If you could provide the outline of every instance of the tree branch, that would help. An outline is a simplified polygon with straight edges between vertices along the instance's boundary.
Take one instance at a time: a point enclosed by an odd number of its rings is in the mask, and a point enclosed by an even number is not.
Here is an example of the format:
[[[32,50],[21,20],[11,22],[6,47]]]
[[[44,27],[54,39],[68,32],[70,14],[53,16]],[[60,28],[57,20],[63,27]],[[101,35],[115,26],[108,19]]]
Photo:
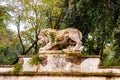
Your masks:
[[[58,29],[59,29],[60,25],[59,24],[63,18],[65,14],[66,9],[68,9],[69,5],[69,0],[65,0],[63,8],[61,13],[55,25],[55,28]]]
[[[53,28],[52,18],[51,15],[51,11],[49,14],[47,11],[47,15],[50,25],[50,27]]]
[[[36,44],[36,40],[24,53],[23,55],[27,54],[34,46]]]
[[[23,54],[22,52],[23,55],[25,51],[25,48],[22,41],[20,33],[20,14],[18,17],[18,23],[17,27],[18,37],[23,50]]]
[[[59,17],[58,18],[57,23],[56,21],[55,28],[58,29],[59,29],[59,24],[63,16],[63,9]]]

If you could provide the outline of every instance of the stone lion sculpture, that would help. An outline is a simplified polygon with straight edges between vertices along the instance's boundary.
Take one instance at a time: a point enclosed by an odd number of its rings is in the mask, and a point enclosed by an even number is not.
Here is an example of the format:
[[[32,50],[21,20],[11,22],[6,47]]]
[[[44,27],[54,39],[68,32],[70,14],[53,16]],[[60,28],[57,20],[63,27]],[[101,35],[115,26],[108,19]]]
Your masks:
[[[74,28],[68,28],[63,30],[59,30],[48,28],[49,29],[45,29],[40,32],[38,36],[39,41],[37,41],[41,44],[44,44],[45,46],[40,48],[39,51],[48,50],[56,50],[60,48],[60,46],[66,43],[68,43],[67,48],[65,49],[69,50],[67,49],[72,50],[79,50],[82,44],[82,40],[81,42],[82,38],[82,33],[78,30]]]

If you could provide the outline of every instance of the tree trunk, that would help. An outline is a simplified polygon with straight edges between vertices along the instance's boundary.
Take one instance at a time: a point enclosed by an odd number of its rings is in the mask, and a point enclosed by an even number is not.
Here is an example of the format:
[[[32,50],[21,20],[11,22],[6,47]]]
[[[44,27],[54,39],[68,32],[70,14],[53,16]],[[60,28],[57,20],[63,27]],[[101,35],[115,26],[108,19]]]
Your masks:
[[[21,38],[20,31],[20,15],[18,18],[18,23],[17,28],[18,36],[20,43],[22,47],[22,54],[25,54],[25,48],[23,44],[23,42]]]

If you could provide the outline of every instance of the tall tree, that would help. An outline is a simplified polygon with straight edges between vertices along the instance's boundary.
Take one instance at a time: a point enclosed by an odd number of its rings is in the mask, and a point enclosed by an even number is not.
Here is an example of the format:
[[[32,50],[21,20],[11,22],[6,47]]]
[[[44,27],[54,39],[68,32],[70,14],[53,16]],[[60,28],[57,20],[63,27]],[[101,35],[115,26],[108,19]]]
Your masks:
[[[67,3],[63,0],[42,0],[41,2],[44,4],[45,8],[44,9],[46,10],[45,14],[46,12],[47,23],[49,27],[55,29],[59,29],[60,27],[61,22],[64,16],[66,5],[65,3]]]
[[[67,24],[68,27],[75,27],[82,31],[83,35],[83,43],[85,44],[83,44],[87,49],[87,53],[91,54],[95,53],[93,54],[101,54],[101,55],[103,54],[103,50],[106,44],[111,43],[112,43],[113,36],[112,36],[114,32],[116,26],[113,24],[116,24],[116,20],[114,20],[116,16],[113,15],[115,15],[114,10],[117,8],[113,8],[113,2],[111,0],[109,1],[106,0],[102,1],[104,0],[99,1],[95,0],[86,0],[88,1],[82,0],[71,0],[69,4],[69,7],[67,11],[66,12],[66,17],[64,18],[65,24]],[[117,4],[116,6],[118,6]]]
[[[117,44],[117,48],[115,49],[116,51],[115,58],[118,58],[120,62],[120,42],[119,44],[120,38],[120,8],[119,4],[120,6],[120,1],[118,0],[119,1],[113,0],[111,0],[111,4],[113,12],[113,24],[116,29],[115,30],[114,37],[115,41],[114,45],[116,46]]]
[[[34,1],[36,0],[27,1],[29,0],[19,0],[19,1],[22,6],[22,12],[18,18],[18,24],[17,26],[19,39],[22,47],[23,49],[23,53],[21,54],[27,54],[33,47],[35,52],[33,53],[37,53],[38,49],[38,43],[37,45],[38,39],[38,35],[40,31],[40,26],[43,26],[44,21],[44,17],[42,17],[42,14],[45,13],[40,10],[43,10],[41,4],[39,0]],[[30,33],[32,34],[28,34],[28,33],[23,35],[21,34],[20,33],[20,21],[24,23],[22,24],[25,24],[25,29],[28,31],[30,28],[33,32]],[[25,44],[24,46],[23,43],[24,41],[28,41],[26,43],[28,42],[31,41],[33,41],[28,44],[32,44],[31,43],[33,44],[27,48]],[[28,40],[24,40],[23,41],[22,36],[26,35],[27,35],[28,38],[29,36],[29,41]],[[25,37],[24,39],[26,39]],[[20,20],[21,19],[23,20]],[[30,27],[27,27],[28,26]],[[32,36],[33,35],[35,36]]]
[[[63,18],[63,1],[55,0],[49,0],[51,1],[45,0],[28,0],[30,1],[26,0],[16,0],[16,4],[17,3],[19,4],[11,7],[13,11],[13,13],[16,13],[14,14],[18,16],[13,18],[16,18],[16,21],[17,25],[16,23],[18,34],[19,40],[23,51],[22,54],[26,54],[30,52],[29,51],[33,50],[34,53],[37,53],[39,47],[37,43],[38,43],[38,35],[40,31],[40,29],[48,27],[53,28],[59,28],[60,23],[62,18]],[[21,31],[20,29],[21,26],[19,25],[23,24],[25,25],[24,28],[25,31]],[[15,12],[16,11],[18,12]]]
[[[8,22],[9,19],[10,21],[10,16],[7,10],[7,7],[3,6],[0,6],[0,64],[13,64],[17,59],[17,54],[18,52],[14,46],[16,46],[16,42],[13,42],[13,38],[14,34],[11,30],[7,28]]]

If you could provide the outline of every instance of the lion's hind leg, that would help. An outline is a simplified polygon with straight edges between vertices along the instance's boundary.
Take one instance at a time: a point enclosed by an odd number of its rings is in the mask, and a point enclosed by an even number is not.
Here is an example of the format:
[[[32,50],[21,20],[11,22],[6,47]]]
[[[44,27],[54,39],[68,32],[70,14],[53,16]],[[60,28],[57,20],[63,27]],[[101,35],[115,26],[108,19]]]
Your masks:
[[[80,43],[76,43],[75,48],[74,46],[73,50],[80,50],[80,48],[82,44],[82,42],[78,42]]]
[[[82,45],[81,37],[79,36],[82,36],[77,33],[75,34],[74,32],[74,35],[70,36],[71,40],[72,40],[76,43],[74,47],[73,46],[73,50],[80,50],[80,48]]]

